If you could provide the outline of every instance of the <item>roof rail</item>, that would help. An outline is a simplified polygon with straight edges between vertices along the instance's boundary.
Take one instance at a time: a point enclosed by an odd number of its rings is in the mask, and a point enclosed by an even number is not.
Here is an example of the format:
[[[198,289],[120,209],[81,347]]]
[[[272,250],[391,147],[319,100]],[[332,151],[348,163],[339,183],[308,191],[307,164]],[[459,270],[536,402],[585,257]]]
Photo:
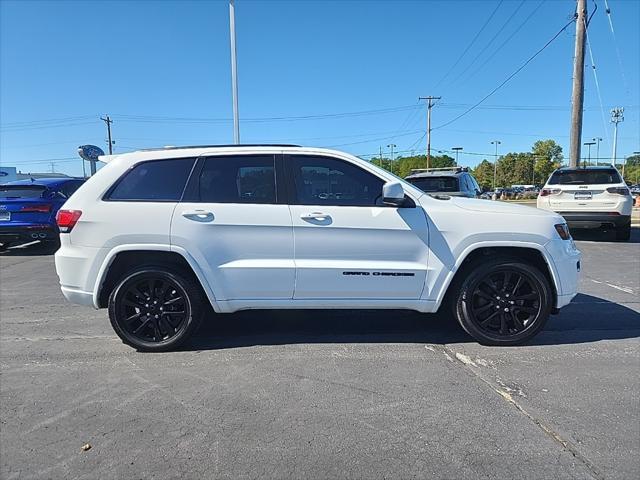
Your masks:
[[[237,148],[246,147],[301,147],[301,145],[289,144],[273,144],[266,143],[262,144],[223,144],[201,145],[173,146],[167,146],[154,148],[142,149],[139,151],[146,151],[169,150],[183,149],[202,148],[222,148],[239,147]]]
[[[466,167],[457,166],[453,167],[441,167],[425,168],[411,169],[411,173],[432,172],[443,172],[447,171],[452,172],[468,172],[470,168]]]

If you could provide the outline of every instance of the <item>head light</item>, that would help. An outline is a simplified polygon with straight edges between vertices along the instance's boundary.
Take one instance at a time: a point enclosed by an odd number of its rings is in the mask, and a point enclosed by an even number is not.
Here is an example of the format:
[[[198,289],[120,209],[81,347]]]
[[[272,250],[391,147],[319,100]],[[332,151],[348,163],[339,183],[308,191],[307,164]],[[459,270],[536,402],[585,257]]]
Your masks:
[[[554,225],[555,228],[560,237],[564,240],[570,240],[571,238],[570,232],[568,227],[566,223],[561,223],[563,224],[558,224]]]

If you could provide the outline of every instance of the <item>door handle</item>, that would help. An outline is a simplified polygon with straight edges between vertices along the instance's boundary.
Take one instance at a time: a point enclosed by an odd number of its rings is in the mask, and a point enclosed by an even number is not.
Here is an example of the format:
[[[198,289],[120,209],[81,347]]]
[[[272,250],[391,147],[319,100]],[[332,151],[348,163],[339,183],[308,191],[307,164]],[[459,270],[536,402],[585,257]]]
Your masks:
[[[313,212],[311,213],[307,213],[301,214],[300,218],[306,220],[326,220],[331,218],[330,215],[320,212]]]
[[[210,222],[214,220],[214,216],[213,212],[207,211],[200,209],[190,210],[182,212],[182,216],[190,220],[201,222]]]

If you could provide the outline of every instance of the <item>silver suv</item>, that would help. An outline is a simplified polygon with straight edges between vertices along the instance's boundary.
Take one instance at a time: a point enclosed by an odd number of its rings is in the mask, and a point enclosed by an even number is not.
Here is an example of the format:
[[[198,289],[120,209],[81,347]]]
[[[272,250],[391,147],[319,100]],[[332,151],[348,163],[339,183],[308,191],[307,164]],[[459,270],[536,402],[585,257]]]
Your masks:
[[[476,198],[482,193],[479,185],[473,176],[469,172],[467,167],[447,167],[443,168],[435,168],[415,169],[411,170],[411,174],[404,179],[426,193],[434,193],[465,197]]]

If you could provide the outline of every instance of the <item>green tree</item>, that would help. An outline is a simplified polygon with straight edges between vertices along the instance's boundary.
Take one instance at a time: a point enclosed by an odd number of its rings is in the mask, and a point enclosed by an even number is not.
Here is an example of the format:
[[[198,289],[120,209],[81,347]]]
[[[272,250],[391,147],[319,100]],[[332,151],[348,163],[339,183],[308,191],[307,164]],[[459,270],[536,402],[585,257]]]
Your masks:
[[[637,184],[640,179],[640,155],[635,154],[626,158],[624,168],[624,180],[633,184]]]
[[[493,188],[494,164],[485,159],[481,163],[476,166],[472,171],[473,176],[474,176],[481,187],[485,190],[489,190]]]
[[[535,158],[535,163],[534,167],[535,175],[535,183],[541,184],[545,183],[548,178],[553,171],[561,166],[563,160],[562,147],[553,140],[552,139],[535,141],[532,149],[532,153]]]
[[[510,187],[511,185],[526,184],[530,184],[533,173],[533,155],[530,153],[521,153],[511,152],[499,158],[497,165],[497,169],[496,182],[498,187]]]

